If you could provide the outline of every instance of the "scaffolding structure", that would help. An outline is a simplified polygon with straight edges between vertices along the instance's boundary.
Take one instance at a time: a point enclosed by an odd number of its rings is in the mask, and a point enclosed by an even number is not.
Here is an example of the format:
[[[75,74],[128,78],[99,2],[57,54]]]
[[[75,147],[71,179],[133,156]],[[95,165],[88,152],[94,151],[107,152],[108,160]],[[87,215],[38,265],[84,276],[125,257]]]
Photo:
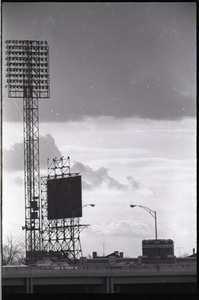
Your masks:
[[[23,116],[24,138],[24,170],[25,192],[25,226],[21,227],[25,230],[25,238],[26,260],[29,261],[35,260],[37,251],[41,250],[40,225],[40,178],[39,155],[39,126],[38,103],[39,98],[50,98],[49,81],[49,49],[46,41],[14,40],[6,40],[6,72],[9,98],[23,98]]]
[[[66,159],[62,157],[59,159],[55,158],[51,163],[48,162],[48,176],[41,177],[41,207],[42,245],[42,251],[48,253],[51,257],[55,257],[59,259],[66,259],[74,261],[82,257],[82,250],[80,238],[80,233],[83,229],[88,227],[89,225],[80,224],[80,219],[76,217],[50,220],[48,218],[48,208],[47,185],[47,181],[51,179],[57,179],[80,175],[77,173],[70,173],[70,159],[68,156]]]
[[[57,258],[62,257],[66,257],[73,260],[79,259],[82,255],[82,251],[80,239],[80,232],[90,225],[84,225],[80,224],[79,218],[75,217],[64,219],[48,220],[47,180],[54,178],[64,178],[68,176],[75,176],[75,173],[70,173],[70,158],[53,159],[52,163],[48,165],[48,176],[40,178],[39,149],[39,99],[50,97],[49,68],[49,49],[47,41],[21,40],[6,40],[6,71],[8,94],[9,98],[23,98],[23,117],[24,139],[24,176],[25,198],[25,226],[21,226],[25,231],[25,240],[26,262],[35,261],[42,256],[45,251],[56,254]]]

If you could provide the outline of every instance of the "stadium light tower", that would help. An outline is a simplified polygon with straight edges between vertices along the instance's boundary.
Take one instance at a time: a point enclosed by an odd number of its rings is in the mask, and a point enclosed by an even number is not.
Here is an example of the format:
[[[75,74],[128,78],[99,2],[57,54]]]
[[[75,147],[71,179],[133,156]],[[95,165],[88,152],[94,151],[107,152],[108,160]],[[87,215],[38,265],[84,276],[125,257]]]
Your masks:
[[[39,127],[38,104],[38,98],[50,98],[49,81],[49,48],[46,41],[24,40],[6,40],[6,72],[9,98],[23,98],[23,115],[24,137],[24,171],[25,193],[25,226],[21,227],[25,230],[26,261],[36,260],[36,252],[41,249],[40,226],[40,179],[39,156]]]

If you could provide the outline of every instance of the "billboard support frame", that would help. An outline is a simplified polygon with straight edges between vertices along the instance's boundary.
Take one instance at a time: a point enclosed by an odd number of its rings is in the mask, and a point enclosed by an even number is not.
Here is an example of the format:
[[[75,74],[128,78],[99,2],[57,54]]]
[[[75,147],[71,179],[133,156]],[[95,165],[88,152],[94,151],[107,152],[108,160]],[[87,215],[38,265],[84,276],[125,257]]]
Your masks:
[[[48,218],[48,201],[47,180],[52,179],[65,178],[79,175],[79,173],[70,173],[70,157],[65,158],[61,157],[60,159],[54,158],[52,162],[50,163],[48,158],[48,176],[41,177],[41,225],[42,249],[45,254],[46,251],[57,259],[67,259],[73,261],[75,261],[79,259],[83,256],[80,238],[80,232],[89,226],[88,224],[80,224],[80,218],[76,217],[50,220]]]

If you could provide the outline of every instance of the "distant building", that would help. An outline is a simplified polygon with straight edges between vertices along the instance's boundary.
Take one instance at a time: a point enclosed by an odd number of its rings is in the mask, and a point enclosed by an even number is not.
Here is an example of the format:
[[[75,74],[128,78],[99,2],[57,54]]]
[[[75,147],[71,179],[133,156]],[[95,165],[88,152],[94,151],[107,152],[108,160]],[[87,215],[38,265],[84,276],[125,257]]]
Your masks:
[[[195,248],[193,248],[193,254],[187,257],[192,258],[197,258],[197,253],[195,253]]]
[[[123,252],[115,251],[114,252],[105,256],[99,256],[98,257],[97,252],[93,252],[93,258],[109,258],[110,257],[123,258]]]

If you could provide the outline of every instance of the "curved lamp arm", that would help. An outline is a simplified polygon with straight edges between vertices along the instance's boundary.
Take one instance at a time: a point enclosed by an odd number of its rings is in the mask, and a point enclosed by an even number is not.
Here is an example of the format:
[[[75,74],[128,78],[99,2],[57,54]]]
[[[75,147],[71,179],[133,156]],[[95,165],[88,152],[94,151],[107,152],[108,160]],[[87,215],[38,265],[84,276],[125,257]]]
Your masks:
[[[148,212],[155,218],[156,218],[156,211],[154,211],[150,209],[147,207],[140,205],[130,205],[131,208],[137,207],[141,207],[142,208]]]
[[[95,207],[94,206],[96,205],[94,204],[87,204],[83,206],[83,208],[87,206]]]

